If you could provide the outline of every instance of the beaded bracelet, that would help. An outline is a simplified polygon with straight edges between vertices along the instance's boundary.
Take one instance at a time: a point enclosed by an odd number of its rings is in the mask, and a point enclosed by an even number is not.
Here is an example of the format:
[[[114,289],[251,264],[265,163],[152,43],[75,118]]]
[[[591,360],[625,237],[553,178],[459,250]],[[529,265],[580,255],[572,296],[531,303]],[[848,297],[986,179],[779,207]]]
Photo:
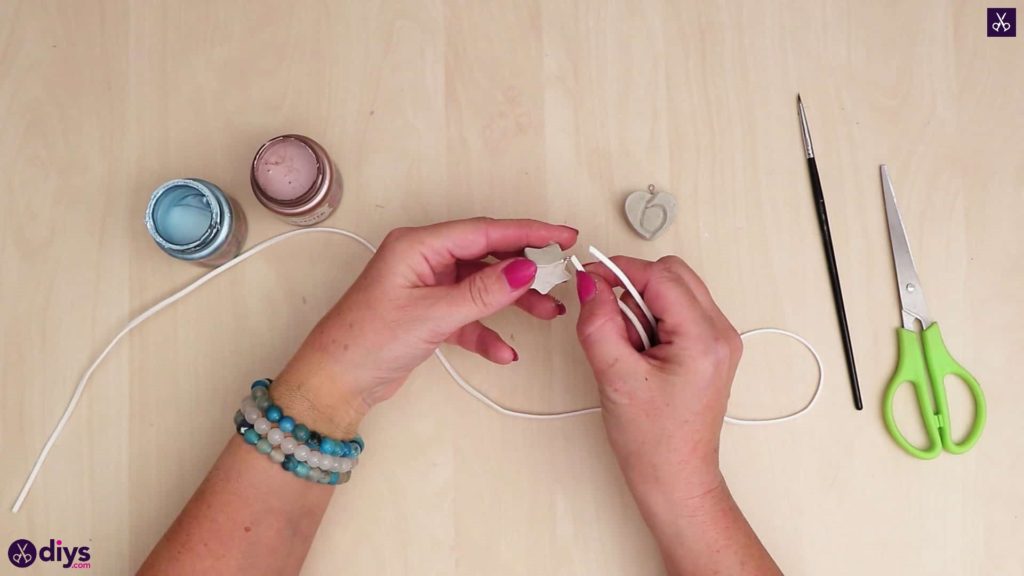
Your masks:
[[[259,452],[268,455],[271,460],[297,476],[314,482],[334,485],[347,482],[364,446],[362,438],[357,436],[351,441],[336,440],[318,433],[301,424],[295,424],[294,419],[284,415],[279,406],[273,404],[269,396],[270,379],[261,379],[253,383],[250,394],[243,399],[241,408],[234,415],[235,428],[247,443],[255,446]]]
[[[287,436],[262,416],[252,423],[248,422],[241,410],[235,414],[236,428],[248,443],[255,445],[260,452],[268,454],[272,461],[281,464],[283,468],[299,476],[313,481],[333,484],[347,482],[351,469],[355,464],[357,459],[330,456],[321,452],[312,450],[305,444],[299,444],[292,436]]]
[[[365,448],[364,440],[358,435],[349,441],[334,439],[311,430],[303,424],[297,424],[293,418],[285,415],[280,407],[272,402],[269,394],[269,390],[272,383],[272,379],[260,379],[252,383],[251,390],[251,395],[257,409],[269,422],[278,424],[283,432],[292,434],[298,442],[306,444],[311,450],[319,450],[328,455],[346,457],[358,457]],[[255,418],[250,421],[250,416],[257,416],[254,412],[244,413],[248,422],[255,422]]]
[[[356,461],[352,459],[328,456],[316,451],[309,450],[308,446],[298,443],[292,436],[284,436],[279,428],[270,428],[265,436],[257,433],[257,427],[269,423],[262,416],[253,424],[248,423],[240,410],[235,413],[236,429],[239,431],[246,443],[255,446],[260,453],[265,454],[274,462],[281,465],[284,470],[291,472],[301,478],[318,483],[333,484],[340,484],[348,481]]]
[[[347,482],[357,460],[330,456],[309,449],[306,445],[297,443],[293,437],[285,437],[279,428],[266,428],[270,423],[262,417],[253,424],[247,422],[239,410],[235,415],[236,428],[247,443],[255,446],[258,451],[269,456],[272,461],[281,465],[286,470],[294,473],[298,477],[320,483],[335,484]],[[268,429],[266,437],[259,434],[258,429]]]

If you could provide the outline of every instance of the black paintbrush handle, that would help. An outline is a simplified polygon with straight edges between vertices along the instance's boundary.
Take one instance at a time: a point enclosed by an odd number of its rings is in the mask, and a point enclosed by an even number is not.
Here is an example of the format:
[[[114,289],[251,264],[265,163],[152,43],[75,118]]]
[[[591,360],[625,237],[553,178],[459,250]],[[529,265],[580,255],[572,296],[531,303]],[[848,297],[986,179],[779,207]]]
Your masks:
[[[845,309],[827,213],[818,171],[814,156],[807,159],[816,211],[818,219],[827,262],[835,308],[837,313],[844,349],[847,368],[851,384],[851,389],[856,410],[863,410],[863,403],[857,375],[853,351]]]

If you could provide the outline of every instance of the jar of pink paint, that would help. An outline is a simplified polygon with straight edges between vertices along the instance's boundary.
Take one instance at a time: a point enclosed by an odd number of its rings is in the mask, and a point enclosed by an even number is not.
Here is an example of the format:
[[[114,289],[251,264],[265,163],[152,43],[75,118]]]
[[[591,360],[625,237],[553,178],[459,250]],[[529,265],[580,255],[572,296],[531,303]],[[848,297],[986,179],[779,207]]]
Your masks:
[[[256,153],[251,168],[251,187],[258,201],[287,222],[297,226],[310,226],[323,221],[335,211],[340,203],[342,192],[342,181],[340,173],[322,146],[312,139],[301,135],[289,134],[276,137],[263,144]]]

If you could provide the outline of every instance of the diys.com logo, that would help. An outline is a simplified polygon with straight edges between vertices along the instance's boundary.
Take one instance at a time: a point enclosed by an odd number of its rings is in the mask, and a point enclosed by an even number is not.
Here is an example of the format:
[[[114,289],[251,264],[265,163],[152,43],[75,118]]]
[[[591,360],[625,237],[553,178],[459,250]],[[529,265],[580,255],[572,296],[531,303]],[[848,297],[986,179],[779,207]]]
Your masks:
[[[54,562],[66,569],[79,569],[91,567],[91,555],[89,546],[75,547],[65,546],[61,539],[50,539],[46,545],[37,548],[34,543],[26,539],[19,539],[12,542],[8,549],[8,558],[12,565],[18,568],[26,568],[37,562]]]

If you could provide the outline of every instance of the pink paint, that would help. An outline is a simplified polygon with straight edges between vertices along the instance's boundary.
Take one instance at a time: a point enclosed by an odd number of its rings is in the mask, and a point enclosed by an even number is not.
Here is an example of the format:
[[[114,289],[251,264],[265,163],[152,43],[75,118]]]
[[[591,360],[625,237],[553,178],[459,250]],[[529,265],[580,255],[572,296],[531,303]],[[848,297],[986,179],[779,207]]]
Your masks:
[[[253,171],[256,182],[265,194],[276,200],[286,202],[295,200],[310,190],[317,179],[319,172],[319,167],[316,156],[309,146],[297,139],[285,137],[272,142],[264,149],[258,158]]]
[[[307,226],[316,224],[328,218],[339,206],[342,193],[342,183],[341,174],[323,147],[311,138],[296,134],[285,134],[271,139],[262,145],[256,153],[251,167],[250,182],[255,196],[260,203],[286,221],[296,226]]]

